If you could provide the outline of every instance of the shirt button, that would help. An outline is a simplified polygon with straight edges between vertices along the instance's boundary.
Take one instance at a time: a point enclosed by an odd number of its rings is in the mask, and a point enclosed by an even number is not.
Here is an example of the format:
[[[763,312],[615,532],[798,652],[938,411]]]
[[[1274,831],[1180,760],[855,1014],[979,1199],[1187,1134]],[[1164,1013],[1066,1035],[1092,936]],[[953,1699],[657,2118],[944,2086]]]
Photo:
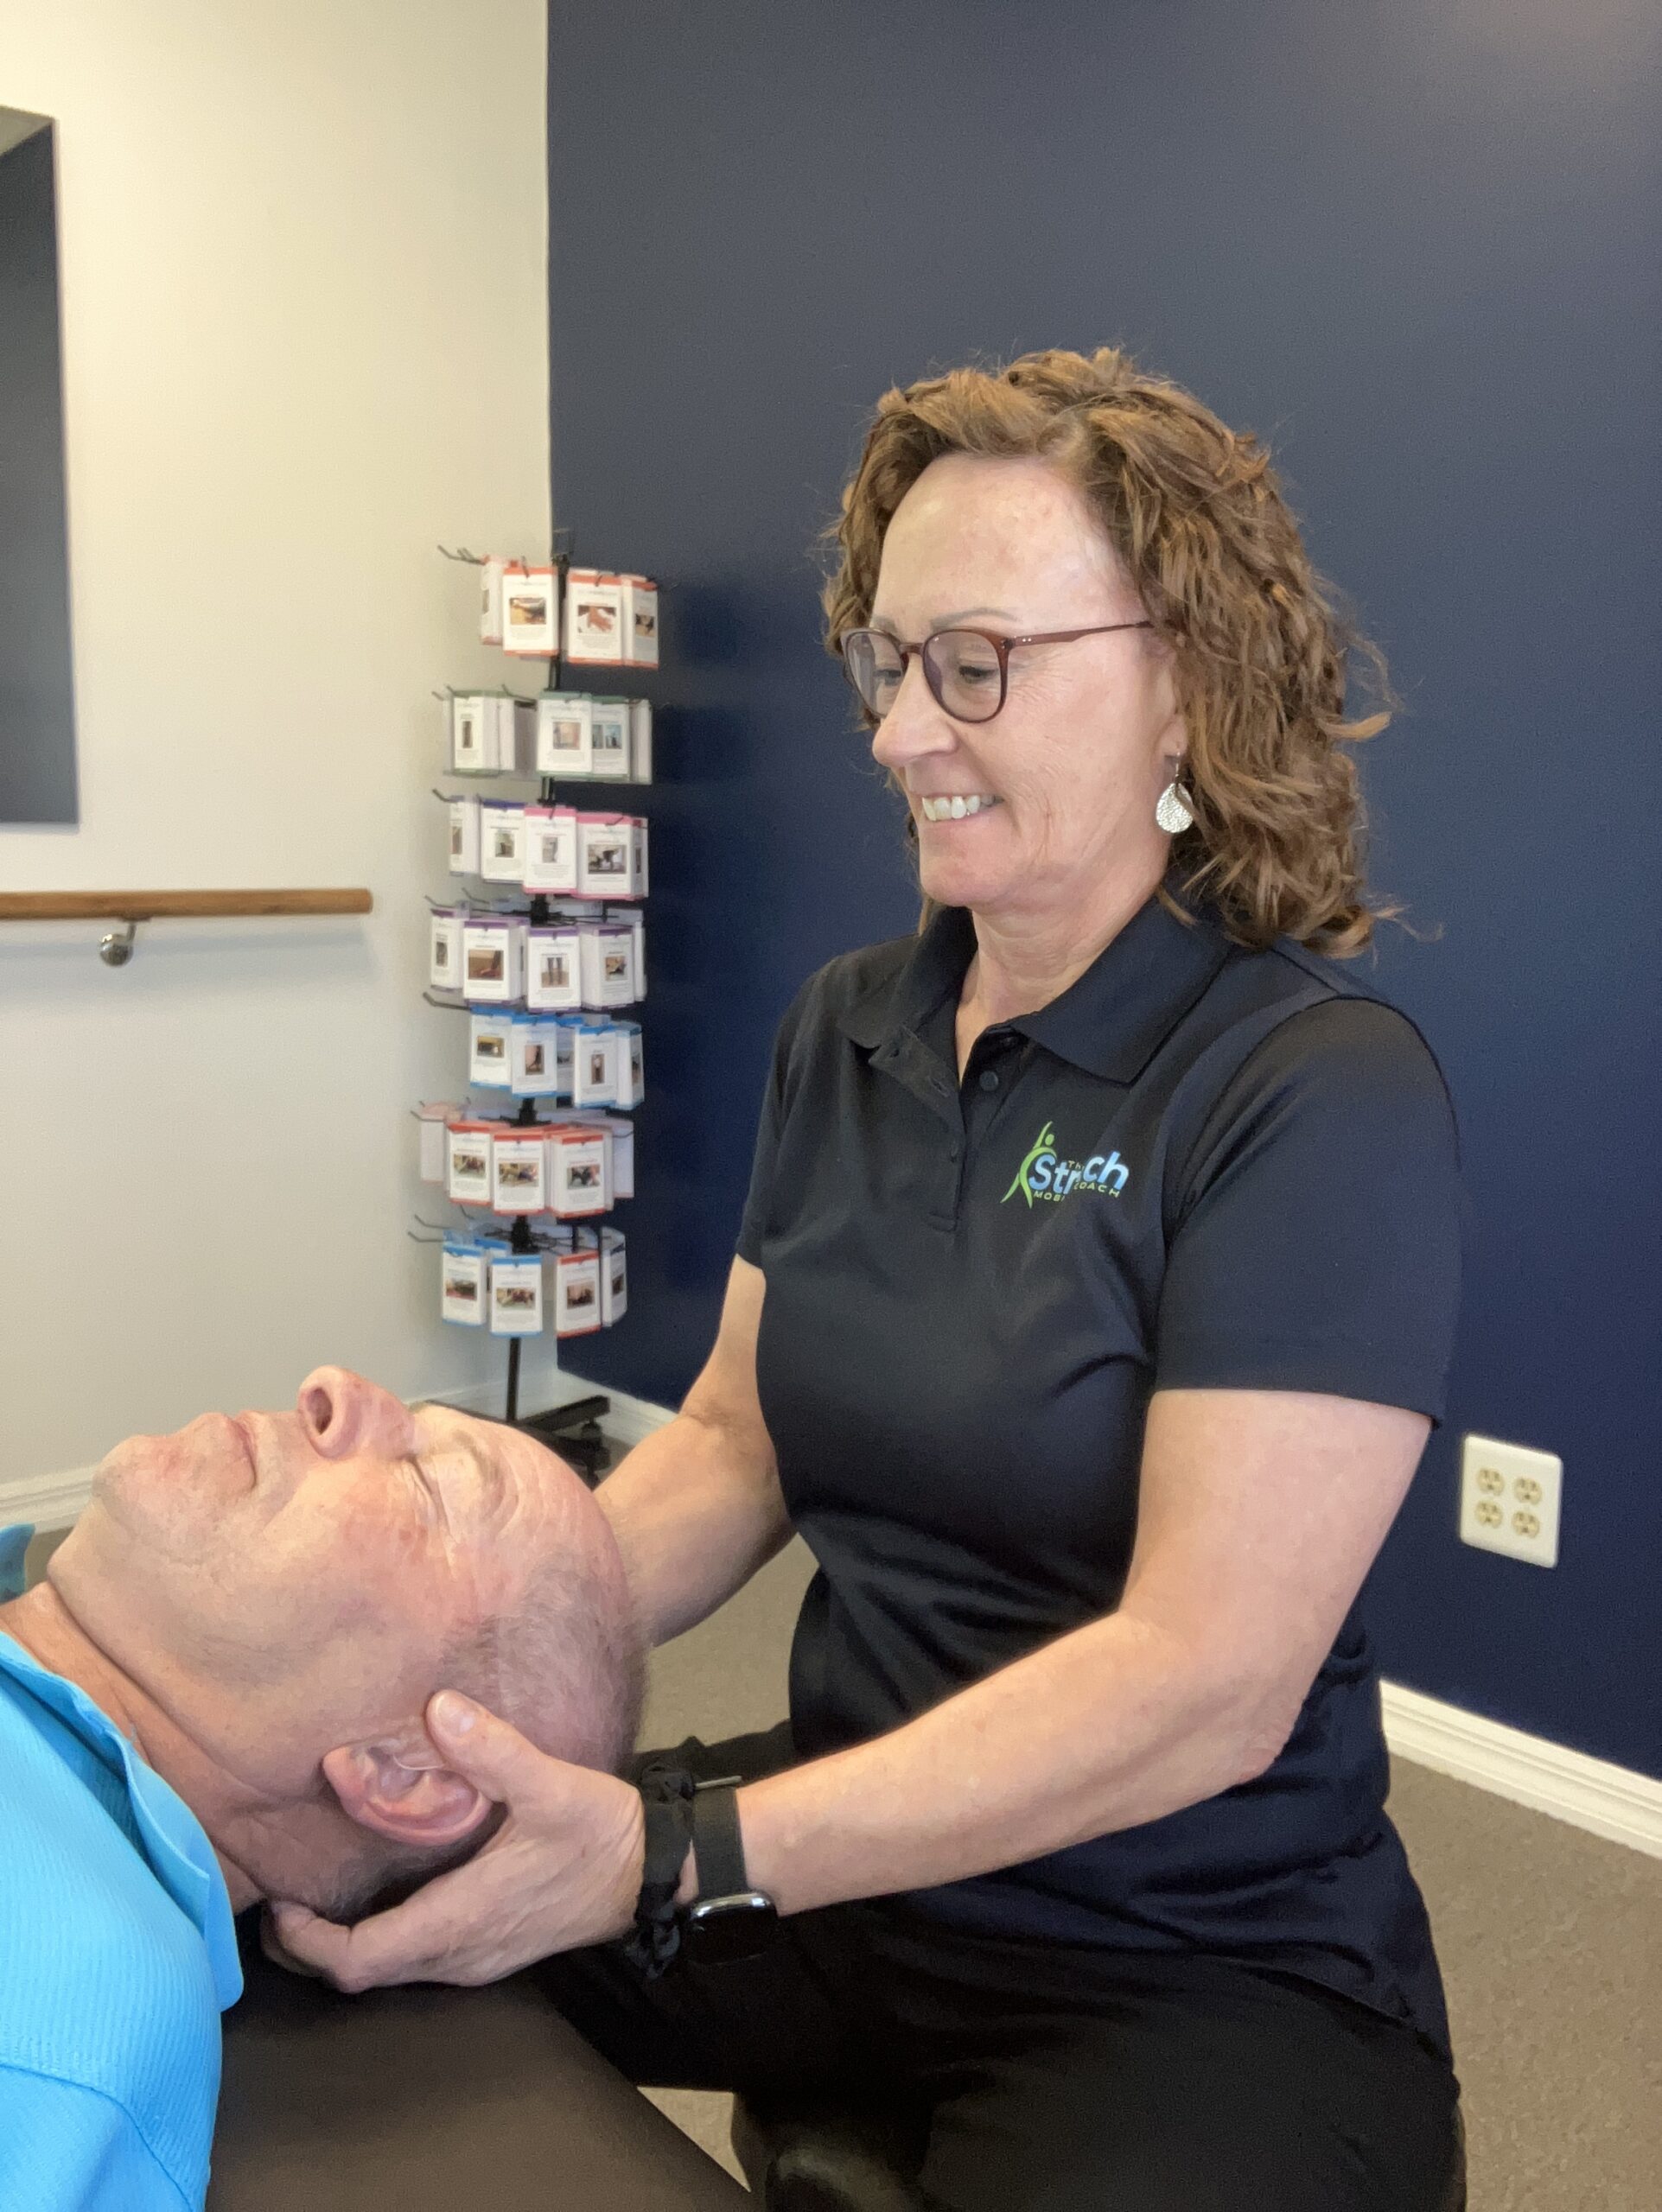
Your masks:
[[[979,1077],[979,1086],[984,1092],[994,1092],[999,1088],[999,1077],[993,1070],[985,1070]]]

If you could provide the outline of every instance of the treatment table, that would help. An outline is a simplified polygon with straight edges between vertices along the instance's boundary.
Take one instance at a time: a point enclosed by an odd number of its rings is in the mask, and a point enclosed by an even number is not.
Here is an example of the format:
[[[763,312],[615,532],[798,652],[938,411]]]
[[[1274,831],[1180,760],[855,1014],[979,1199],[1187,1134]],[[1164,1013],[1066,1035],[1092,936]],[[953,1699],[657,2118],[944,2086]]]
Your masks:
[[[347,1997],[272,1965],[258,1950],[257,1913],[239,1924],[246,1993],[224,2019],[225,2064],[207,2212],[727,2212],[755,2201],[595,2053],[522,1978],[474,1990],[423,1985]]]

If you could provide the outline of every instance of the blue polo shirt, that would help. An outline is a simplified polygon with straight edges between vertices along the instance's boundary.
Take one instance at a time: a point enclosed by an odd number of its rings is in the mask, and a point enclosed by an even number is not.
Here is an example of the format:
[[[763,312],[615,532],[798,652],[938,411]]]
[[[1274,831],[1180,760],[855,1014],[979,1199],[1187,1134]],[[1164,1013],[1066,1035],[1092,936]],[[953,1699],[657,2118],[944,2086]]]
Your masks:
[[[220,2069],[220,2014],[242,1991],[229,1896],[208,1838],[184,1803],[79,1687],[41,1667],[14,1639],[0,1632],[0,2208],[19,2212],[194,2212],[204,2201]],[[0,1602],[21,1595],[29,1526],[0,1529]]]
[[[1117,1607],[1134,1551],[1146,1408],[1162,1387],[1325,1393],[1442,1415],[1455,1322],[1462,1213],[1454,1116],[1436,1062],[1410,1023],[1345,970],[1289,943],[1246,950],[1204,908],[1183,921],[1152,899],[1067,991],[1038,1011],[987,1028],[959,1075],[953,1017],[975,938],[967,913],[942,910],[920,936],[842,957],[810,980],[783,1022],[738,1250],[766,1274],[757,1382],[788,1511],[818,1562],[793,1645],[790,1707],[799,1755],[816,1758],[895,1728],[978,1678]],[[1408,2024],[1446,2050],[1447,2025],[1426,1913],[1385,1805],[1388,1777],[1375,1667],[1360,1611],[1352,1611],[1313,1684],[1288,1745],[1265,1774],[1201,1803],[977,1878],[912,1894],[913,1908],[958,1929],[1041,1944],[1210,1953],[1321,1982]]]

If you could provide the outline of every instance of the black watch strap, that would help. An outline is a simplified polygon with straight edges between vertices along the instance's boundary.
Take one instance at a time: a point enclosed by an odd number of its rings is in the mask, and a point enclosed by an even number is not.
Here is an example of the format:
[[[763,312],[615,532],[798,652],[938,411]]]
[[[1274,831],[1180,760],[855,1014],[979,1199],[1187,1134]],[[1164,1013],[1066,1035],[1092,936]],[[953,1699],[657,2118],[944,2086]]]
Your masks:
[[[697,1788],[691,1804],[691,1819],[697,1887],[696,1899],[684,1913],[684,1936],[690,1953],[700,1961],[710,1964],[750,1957],[772,1943],[779,1925],[774,1901],[751,1886],[745,1864],[737,1799],[738,1777]]]
[[[698,1899],[714,1899],[747,1892],[750,1886],[746,1874],[735,1785],[727,1783],[697,1788],[691,1802],[692,1841],[695,1856]]]
[[[691,1803],[696,1788],[692,1776],[681,1768],[649,1765],[637,1779],[644,1811],[644,1853],[642,1883],[633,1934],[625,1946],[625,1956],[651,1980],[665,1972],[680,1948],[681,1931],[674,1900],[691,1834]]]

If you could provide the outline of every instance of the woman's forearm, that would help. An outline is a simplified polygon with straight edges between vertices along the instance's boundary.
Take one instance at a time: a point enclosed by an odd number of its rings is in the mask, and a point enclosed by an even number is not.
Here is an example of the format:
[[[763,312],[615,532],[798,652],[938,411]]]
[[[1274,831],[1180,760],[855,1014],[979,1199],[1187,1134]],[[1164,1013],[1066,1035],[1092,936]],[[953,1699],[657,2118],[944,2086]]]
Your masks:
[[[612,1523],[643,1630],[651,1646],[659,1644],[705,1618],[783,1546],[791,1533],[770,1455],[721,1421],[689,1408],[634,1447],[599,1488],[595,1497]]]
[[[1250,1777],[1273,1756],[1278,1717],[1254,1708],[1240,1686],[1217,1680],[1209,1665],[1163,1632],[1123,1612],[1081,1629],[989,1676],[885,1737],[745,1787],[739,1801],[748,1878],[787,1912],[965,1878],[1171,1813]]]

